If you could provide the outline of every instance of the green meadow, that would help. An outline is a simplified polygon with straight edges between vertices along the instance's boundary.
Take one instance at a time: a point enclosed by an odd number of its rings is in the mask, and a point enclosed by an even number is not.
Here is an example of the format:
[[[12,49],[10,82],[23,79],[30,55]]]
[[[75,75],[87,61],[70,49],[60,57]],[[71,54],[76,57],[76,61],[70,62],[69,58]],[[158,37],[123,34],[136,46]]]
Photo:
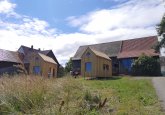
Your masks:
[[[112,79],[106,80],[86,80],[83,78],[78,78],[66,77],[53,79],[49,79],[37,76],[15,76],[13,77],[5,76],[0,78],[0,114],[4,115],[9,114],[16,114],[20,115],[25,114],[34,114],[38,115],[45,114],[49,115],[53,114],[58,115],[162,115],[164,114],[161,110],[160,104],[157,97],[154,89],[150,80],[146,79],[142,79],[138,80],[130,77],[116,77]]]

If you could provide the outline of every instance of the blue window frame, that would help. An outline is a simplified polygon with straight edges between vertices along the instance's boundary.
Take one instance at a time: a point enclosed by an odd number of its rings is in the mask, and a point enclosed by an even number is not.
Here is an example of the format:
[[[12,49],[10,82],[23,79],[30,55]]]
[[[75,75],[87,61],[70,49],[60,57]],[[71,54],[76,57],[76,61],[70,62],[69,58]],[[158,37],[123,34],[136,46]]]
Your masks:
[[[90,62],[86,62],[85,65],[85,71],[87,72],[91,72],[92,70],[92,63]]]

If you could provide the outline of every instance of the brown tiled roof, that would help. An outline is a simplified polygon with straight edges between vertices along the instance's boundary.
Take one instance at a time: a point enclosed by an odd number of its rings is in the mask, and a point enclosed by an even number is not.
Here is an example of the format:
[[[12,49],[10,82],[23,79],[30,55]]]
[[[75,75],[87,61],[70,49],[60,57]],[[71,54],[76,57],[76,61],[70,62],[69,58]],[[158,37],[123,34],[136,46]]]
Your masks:
[[[14,52],[6,50],[0,49],[0,61],[13,62],[18,63],[22,63],[17,52]]]
[[[122,41],[118,41],[114,42],[110,42],[106,43],[96,44],[90,45],[80,46],[76,53],[72,59],[74,60],[75,59],[81,59],[81,57],[84,51],[89,47],[100,52],[102,52],[109,56],[109,57],[113,57],[117,56],[120,51],[120,46],[121,48]]]
[[[143,54],[147,55],[148,56],[159,56],[159,53],[155,53],[155,52],[154,48],[153,50],[154,44],[155,46],[158,41],[158,38],[155,36],[150,36],[152,37],[136,38],[138,39],[124,40],[122,43],[122,45],[121,50],[118,56],[118,58],[125,58],[138,57]]]

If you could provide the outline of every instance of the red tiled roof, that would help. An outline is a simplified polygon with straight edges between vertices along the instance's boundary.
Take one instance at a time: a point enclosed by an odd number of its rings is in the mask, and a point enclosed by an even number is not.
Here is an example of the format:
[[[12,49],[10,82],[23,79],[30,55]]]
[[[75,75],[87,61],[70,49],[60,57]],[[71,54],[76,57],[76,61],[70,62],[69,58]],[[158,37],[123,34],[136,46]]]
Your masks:
[[[158,41],[158,38],[155,36],[150,36],[152,37],[147,37],[135,39],[127,40],[123,41],[120,53],[119,52],[118,58],[127,58],[134,57],[138,57],[143,54],[147,55],[148,56],[159,56],[159,53],[155,53],[155,50],[153,48],[154,44],[155,46]]]
[[[155,53],[154,49],[149,49],[151,50],[143,50],[135,51],[121,52],[118,56],[119,60],[121,58],[132,58],[142,56],[140,55],[144,54],[148,56],[159,56],[159,53]]]
[[[155,36],[150,36],[152,37],[148,37],[136,39],[127,40],[123,41],[122,46],[121,52],[137,50],[144,50],[151,49],[158,41],[157,37]]]

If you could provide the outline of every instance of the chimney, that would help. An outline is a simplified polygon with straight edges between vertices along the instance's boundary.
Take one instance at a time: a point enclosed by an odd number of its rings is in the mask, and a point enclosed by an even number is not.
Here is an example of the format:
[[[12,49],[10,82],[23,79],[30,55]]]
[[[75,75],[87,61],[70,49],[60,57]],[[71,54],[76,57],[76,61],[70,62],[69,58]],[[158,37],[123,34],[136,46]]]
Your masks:
[[[33,50],[33,45],[31,45],[31,49]]]

